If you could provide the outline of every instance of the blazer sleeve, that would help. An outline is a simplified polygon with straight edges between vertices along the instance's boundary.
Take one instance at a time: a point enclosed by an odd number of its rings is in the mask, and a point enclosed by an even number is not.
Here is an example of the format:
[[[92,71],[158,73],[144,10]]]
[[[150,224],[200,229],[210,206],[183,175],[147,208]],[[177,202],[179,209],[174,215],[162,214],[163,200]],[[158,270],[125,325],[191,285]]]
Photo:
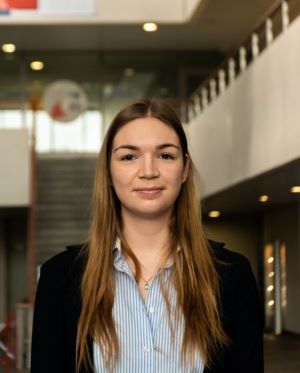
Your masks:
[[[49,260],[41,268],[41,272],[36,295],[33,322],[31,360],[31,373],[61,373],[65,372],[64,334],[63,329],[63,269],[61,265],[57,265],[57,262]]]
[[[235,266],[234,271],[234,284],[235,310],[231,349],[228,372],[259,373],[263,373],[264,369],[263,360],[263,320],[257,286],[249,261],[242,256],[239,256],[238,262]]]

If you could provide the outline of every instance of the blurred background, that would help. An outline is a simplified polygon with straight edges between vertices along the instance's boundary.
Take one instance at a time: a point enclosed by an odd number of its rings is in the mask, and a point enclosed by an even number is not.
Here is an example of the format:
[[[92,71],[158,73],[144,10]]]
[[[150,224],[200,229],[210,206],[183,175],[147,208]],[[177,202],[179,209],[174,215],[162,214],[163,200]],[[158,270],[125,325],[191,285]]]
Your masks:
[[[107,127],[114,116],[128,101],[138,98],[151,98],[164,100],[174,108],[183,121],[193,158],[199,171],[205,229],[209,238],[225,242],[227,247],[243,254],[250,260],[259,288],[265,320],[265,364],[267,373],[294,373],[300,371],[300,102],[300,0],[225,0],[151,0],[0,0],[0,360],[0,372],[27,372],[30,368],[30,345],[33,305],[40,264],[70,245],[85,240],[89,223],[90,199],[96,158]]]

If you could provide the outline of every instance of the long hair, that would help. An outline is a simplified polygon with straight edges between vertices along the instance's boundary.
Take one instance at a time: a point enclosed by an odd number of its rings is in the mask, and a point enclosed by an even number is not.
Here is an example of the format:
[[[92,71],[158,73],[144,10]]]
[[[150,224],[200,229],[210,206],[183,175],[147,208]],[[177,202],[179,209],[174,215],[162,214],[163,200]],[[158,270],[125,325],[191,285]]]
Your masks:
[[[213,259],[202,227],[196,170],[188,150],[187,140],[181,123],[174,111],[165,104],[158,101],[142,100],[134,102],[119,113],[112,122],[106,133],[97,162],[92,202],[91,223],[86,253],[86,263],[81,282],[82,307],[77,330],[76,351],[76,366],[78,372],[82,364],[87,366],[92,364],[88,348],[88,339],[92,338],[99,343],[104,359],[108,367],[113,367],[119,359],[120,350],[118,338],[112,314],[115,292],[113,273],[113,246],[117,237],[120,238],[122,249],[134,262],[136,279],[140,279],[140,264],[127,243],[122,231],[121,206],[112,186],[110,172],[110,161],[114,137],[121,127],[133,120],[145,117],[157,118],[174,129],[179,138],[184,162],[190,160],[188,177],[182,186],[174,206],[170,221],[170,255],[173,259],[172,279],[177,295],[177,301],[185,322],[181,351],[182,362],[198,351],[205,364],[210,365],[218,350],[227,344],[228,339],[222,328],[219,309],[219,290],[218,277]],[[179,245],[181,250],[176,250]]]

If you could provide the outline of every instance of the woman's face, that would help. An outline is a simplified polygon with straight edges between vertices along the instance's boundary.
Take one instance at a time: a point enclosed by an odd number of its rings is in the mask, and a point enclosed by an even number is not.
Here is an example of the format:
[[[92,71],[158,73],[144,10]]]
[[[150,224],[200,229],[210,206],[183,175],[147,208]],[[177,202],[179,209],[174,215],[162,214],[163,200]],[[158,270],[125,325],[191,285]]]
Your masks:
[[[186,180],[188,173],[189,161],[188,158],[184,166],[182,151],[179,139],[176,133],[172,128],[156,118],[148,117],[134,120],[123,126],[117,133],[113,141],[110,165],[112,182],[115,192],[121,203],[123,217],[127,214],[143,218],[157,218],[170,213],[180,191],[182,183]]]

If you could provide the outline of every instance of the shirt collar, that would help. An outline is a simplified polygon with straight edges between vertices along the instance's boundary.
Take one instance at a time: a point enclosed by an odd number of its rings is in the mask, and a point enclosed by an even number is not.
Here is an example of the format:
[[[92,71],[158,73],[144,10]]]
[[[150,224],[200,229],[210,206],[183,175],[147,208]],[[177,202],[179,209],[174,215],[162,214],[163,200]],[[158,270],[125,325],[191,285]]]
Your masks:
[[[113,247],[113,253],[114,261],[114,265],[122,259],[123,259],[121,251],[121,243],[120,238],[117,238]],[[174,260],[173,258],[169,258],[166,262],[164,267],[163,267],[164,269],[169,268],[173,266]],[[177,252],[181,251],[181,248],[178,244]]]
[[[121,242],[119,238],[117,238],[113,247],[113,252],[114,264],[115,264],[120,260],[122,256],[121,255]]]

